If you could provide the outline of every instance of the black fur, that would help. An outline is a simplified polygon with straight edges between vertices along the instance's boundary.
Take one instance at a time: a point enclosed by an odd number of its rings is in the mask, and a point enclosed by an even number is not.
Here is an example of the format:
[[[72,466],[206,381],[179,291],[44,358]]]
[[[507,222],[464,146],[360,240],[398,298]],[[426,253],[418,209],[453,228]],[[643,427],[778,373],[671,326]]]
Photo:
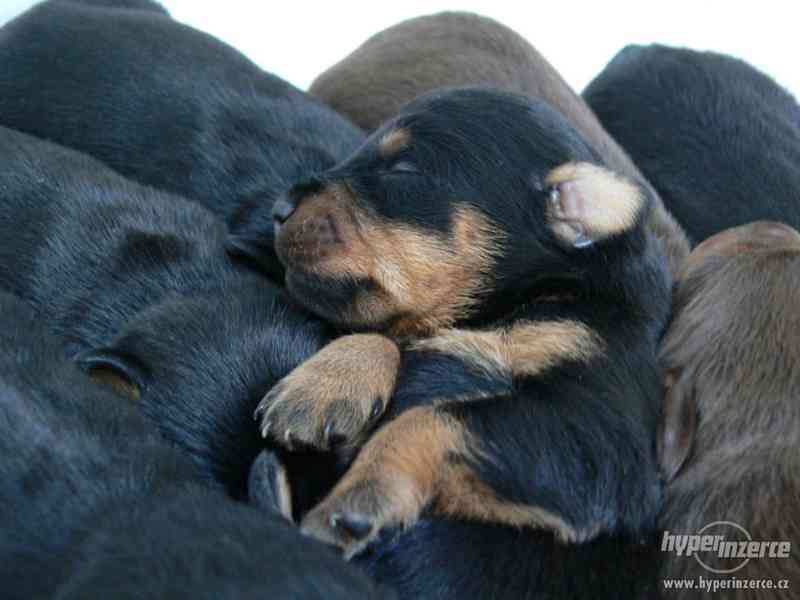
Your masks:
[[[327,168],[344,158],[362,142],[363,134],[338,114],[274,75],[267,74],[234,49],[208,35],[170,19],[156,4],[144,1],[86,2],[54,0],[38,5],[3,27],[0,36],[0,124],[86,152],[131,179],[192,198],[228,221],[232,229],[231,250],[256,260],[271,273],[280,272],[270,241],[253,235],[263,230],[263,219],[271,225],[270,206],[294,181]],[[150,11],[121,9],[153,6]]]
[[[141,387],[141,409],[159,425],[167,437],[189,451],[205,476],[221,483],[234,495],[243,496],[250,463],[263,445],[251,418],[255,406],[270,386],[327,342],[328,328],[300,311],[292,308],[279,290],[258,275],[236,267],[225,254],[225,228],[208,211],[193,203],[128,181],[87,156],[0,127],[0,285],[27,300],[63,343],[68,356],[82,362],[86,369],[111,368]]]
[[[7,600],[111,598],[239,599],[252,598],[378,598],[384,595],[361,574],[341,562],[331,551],[306,538],[278,516],[275,505],[268,514],[232,501],[198,481],[190,463],[167,443],[130,403],[95,384],[63,357],[59,342],[45,334],[40,317],[20,300],[4,293],[0,295],[0,565],[0,589]]]
[[[658,549],[651,537],[638,539],[604,536],[580,545],[564,545],[554,540],[552,534],[524,529],[516,530],[489,524],[438,519],[426,517],[410,530],[389,534],[368,554],[359,558],[359,563],[378,581],[391,582],[401,598],[424,600],[453,600],[465,598],[498,598],[564,600],[595,599],[635,600],[652,598],[656,589]]]
[[[611,411],[598,399],[581,392],[577,372],[573,386],[551,396],[538,397],[515,392],[505,383],[470,370],[451,358],[407,351],[389,419],[414,406],[430,404],[443,398],[488,397],[482,403],[462,406],[454,402],[450,407],[469,420],[470,428],[481,435],[487,446],[494,445],[502,462],[502,471],[481,469],[481,473],[507,494],[527,487],[541,503],[558,513],[580,518],[615,515],[615,532],[581,544],[562,544],[550,533],[474,522],[446,520],[429,513],[409,530],[387,532],[356,561],[376,580],[394,588],[400,597],[424,600],[457,600],[463,598],[515,598],[527,600],[627,600],[651,598],[656,588],[660,558],[654,533],[661,504],[660,486],[652,460],[652,438],[660,388],[652,380],[640,390],[629,389],[628,406],[634,393],[644,393],[651,401],[639,405],[640,414]],[[643,363],[627,365],[630,369],[642,368],[642,374],[652,373],[652,366]],[[531,494],[519,495],[520,501],[531,498]],[[586,410],[575,410],[583,402]]]
[[[650,46],[629,46],[621,51],[586,89],[583,95],[604,126],[625,149],[663,198],[664,202],[695,243],[725,229],[758,220],[776,220],[800,228],[800,109],[794,97],[768,77],[743,61],[719,54],[654,45]]]
[[[53,2],[62,2],[82,5],[88,7],[111,9],[148,12],[170,17],[169,12],[160,3],[153,0],[50,0]]]

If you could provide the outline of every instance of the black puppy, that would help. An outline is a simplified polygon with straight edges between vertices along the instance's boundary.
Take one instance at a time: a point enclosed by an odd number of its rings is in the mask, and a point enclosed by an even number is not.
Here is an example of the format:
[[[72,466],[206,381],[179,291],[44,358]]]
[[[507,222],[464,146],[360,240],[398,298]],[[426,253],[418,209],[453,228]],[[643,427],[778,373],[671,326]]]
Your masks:
[[[609,132],[625,149],[661,195],[667,208],[697,243],[720,231],[757,220],[771,220],[784,222],[796,228],[800,226],[800,109],[794,97],[770,78],[743,61],[719,54],[654,45],[649,47],[629,46],[622,50],[584,91],[584,97]],[[761,173],[763,177],[741,177],[746,172]]]
[[[138,403],[169,437],[190,452],[207,477],[223,483],[235,496],[243,495],[249,466],[264,443],[252,428],[252,413],[260,397],[279,379],[327,342],[327,328],[301,311],[291,308],[279,290],[257,274],[235,267],[224,251],[226,229],[211,213],[194,203],[128,181],[88,156],[0,127],[0,285],[26,299],[64,344],[67,355],[78,360],[94,377],[116,387]]]
[[[229,221],[233,232],[231,248],[254,258],[271,271],[279,266],[274,258],[272,241],[253,234],[271,229],[270,209],[276,197],[298,179],[328,168],[348,156],[363,140],[363,133],[332,110],[277,77],[262,71],[239,52],[206,34],[172,20],[159,4],[142,0],[52,0],[36,6],[2,28],[0,39],[0,124],[86,152],[129,178],[192,198]]]
[[[637,532],[652,522],[661,498],[652,449],[661,389],[654,351],[669,309],[669,279],[663,258],[645,225],[650,203],[646,190],[601,166],[595,154],[562,116],[540,101],[486,89],[462,89],[433,94],[411,103],[399,116],[377,131],[354,157],[320,176],[297,185],[275,207],[278,255],[286,266],[288,290],[310,309],[344,327],[374,331],[339,338],[293,372],[262,403],[264,433],[282,445],[358,446],[388,406],[394,413],[361,450],[351,468],[326,500],[304,518],[305,530],[356,554],[386,527],[412,525],[425,507],[440,515],[552,530],[564,541],[583,541],[603,532]],[[399,347],[421,353],[420,367],[438,371],[420,380],[422,395],[409,392],[402,381],[389,405],[399,369]],[[482,385],[458,385],[457,372],[484,374]],[[411,368],[407,351],[403,368]]]
[[[278,476],[271,481],[274,501],[261,503],[273,513],[267,515],[232,501],[198,481],[189,462],[170,446],[129,402],[91,381],[63,356],[59,343],[45,334],[41,319],[18,299],[0,293],[0,531],[0,586],[3,598],[26,600],[33,598],[270,598],[379,598],[383,595],[363,576],[337,559],[329,550],[301,535],[278,514],[282,496]],[[275,475],[282,473],[273,457],[264,457],[273,464]]]

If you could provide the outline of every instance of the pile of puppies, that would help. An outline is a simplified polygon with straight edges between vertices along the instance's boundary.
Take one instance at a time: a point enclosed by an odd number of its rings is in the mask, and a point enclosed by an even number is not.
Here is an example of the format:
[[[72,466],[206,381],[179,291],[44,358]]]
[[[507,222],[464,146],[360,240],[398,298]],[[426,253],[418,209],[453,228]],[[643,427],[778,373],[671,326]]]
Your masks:
[[[713,576],[693,560],[659,552],[659,531],[695,533],[713,521],[735,521],[756,539],[798,540],[794,503],[800,490],[795,449],[800,435],[800,324],[790,302],[800,285],[800,161],[800,108],[789,94],[750,66],[726,56],[657,46],[625,48],[579,98],[527,41],[498,23],[476,15],[447,13],[414,19],[379,33],[301,92],[206,34],[182,25],[150,0],[48,0],[1,28],[0,41],[0,439],[4,445],[0,467],[0,585],[7,598],[654,598],[666,578]],[[750,561],[736,577],[790,579],[800,564],[792,558],[776,562]]]

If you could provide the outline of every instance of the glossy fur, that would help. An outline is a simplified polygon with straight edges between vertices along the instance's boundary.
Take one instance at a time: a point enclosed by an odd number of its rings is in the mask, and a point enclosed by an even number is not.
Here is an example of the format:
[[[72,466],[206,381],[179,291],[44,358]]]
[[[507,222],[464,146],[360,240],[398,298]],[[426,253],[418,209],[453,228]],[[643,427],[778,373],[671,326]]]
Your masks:
[[[331,551],[302,536],[279,516],[277,504],[264,513],[231,500],[200,482],[190,462],[170,445],[128,400],[97,385],[63,356],[59,341],[45,333],[41,317],[18,299],[0,293],[0,499],[0,585],[8,600],[103,598],[247,599],[266,598],[385,598],[362,574],[342,563]]]
[[[420,511],[429,508],[433,516],[511,524],[523,506],[557,516],[556,536],[573,544],[605,534],[624,545],[652,531],[660,504],[660,485],[653,453],[655,427],[662,393],[655,348],[667,318],[670,282],[665,259],[645,226],[651,199],[643,187],[626,182],[604,168],[590,147],[560,115],[543,103],[483,88],[438,92],[418,100],[372,135],[355,157],[292,189],[276,218],[279,255],[286,265],[288,288],[306,307],[346,327],[381,330],[404,349],[402,368],[382,425],[364,445],[346,477],[302,522],[308,532],[343,547],[348,554],[369,553],[369,542],[394,523],[409,527],[407,540],[428,535],[413,528]],[[461,355],[456,340],[505,343],[523,326],[569,325],[556,347],[584,330],[591,338],[586,354],[566,354],[536,367],[537,341],[500,350],[511,352],[509,370],[470,352]],[[424,597],[457,597],[465,589],[501,590],[506,583],[496,579],[481,580],[469,560],[452,562],[442,577],[463,582],[450,588],[439,583],[407,582],[402,565],[421,549],[400,543],[387,549],[376,569],[391,582]],[[636,199],[635,211],[606,230],[588,228],[577,238],[550,208],[559,197],[586,194],[584,208],[615,215],[621,194]],[[291,435],[303,420],[303,399],[285,392],[265,398],[267,432],[277,443],[289,437],[274,422],[286,408]],[[432,495],[425,505],[401,505],[392,491],[399,474],[413,481],[429,470],[456,476],[423,489]],[[459,540],[472,525],[459,525],[449,537],[446,519],[427,540],[425,558],[436,564],[460,554]],[[430,299],[446,298],[450,272],[465,273],[477,282],[460,310],[449,313]],[[425,261],[430,239],[442,242],[430,250],[435,257],[441,251],[464,270],[449,271],[441,262],[438,274],[415,288],[415,267]],[[406,311],[390,281],[381,279],[381,269],[407,276],[416,295],[410,306],[433,306],[438,311]],[[536,579],[511,582],[524,598],[547,597],[550,588]],[[365,248],[383,241],[369,238],[370,232],[394,240],[393,253],[372,256]],[[528,533],[526,550],[546,562],[553,549]],[[576,584],[576,597],[597,597],[590,570]],[[470,272],[474,247],[491,247],[483,267]],[[515,577],[501,567],[510,557],[498,550],[487,570]],[[603,571],[610,591],[618,563],[611,556]],[[578,545],[558,549],[574,557],[593,551]],[[497,540],[520,535],[508,528],[497,528]],[[561,188],[555,173],[571,173]],[[445,433],[454,446],[447,446],[435,432]],[[581,574],[558,571],[573,580]],[[488,559],[475,549],[474,560]],[[491,504],[496,512],[481,513]]]
[[[130,182],[88,157],[8,129],[0,129],[0,284],[31,303],[42,320],[62,341],[66,354],[97,375],[123,384],[169,439],[175,441],[193,456],[205,476],[221,483],[236,496],[244,494],[249,465],[263,445],[252,425],[252,412],[259,399],[277,381],[323,345],[329,335],[323,325],[291,306],[279,290],[257,275],[235,266],[225,254],[226,227],[198,204]]]
[[[758,220],[775,220],[800,228],[800,109],[794,97],[773,80],[743,61],[719,54],[654,45],[650,46],[630,46],[622,50],[584,91],[584,97],[611,135],[622,145],[660,194],[667,208],[675,217],[695,244],[722,230]]]
[[[668,384],[659,438],[659,456],[666,475],[671,480],[666,489],[666,506],[659,522],[670,534],[697,533],[714,522],[728,521],[745,528],[753,541],[792,542],[789,557],[754,558],[731,574],[713,574],[689,557],[665,552],[661,579],[704,577],[708,579],[771,580],[772,590],[725,590],[725,597],[737,600],[748,598],[770,599],[787,598],[793,593],[782,585],[793,586],[800,572],[800,566],[794,546],[800,538],[800,515],[797,510],[797,499],[800,495],[800,463],[797,452],[800,436],[800,329],[795,304],[800,291],[800,233],[781,223],[759,222],[717,233],[695,249],[677,286],[673,318],[660,353]],[[703,562],[722,571],[740,566],[743,560],[718,558],[711,552],[701,554]],[[732,526],[713,526],[703,533],[725,536],[725,540],[746,540]],[[688,598],[697,596],[663,589],[663,598]]]
[[[295,181],[339,162],[362,142],[361,131],[328,108],[274,75],[264,72],[236,50],[206,34],[172,20],[158,3],[145,1],[52,0],[36,6],[3,27],[0,36],[0,124],[86,152],[131,179],[191,198],[228,221],[233,233],[230,249],[253,256],[269,272],[277,268],[271,241],[253,236],[267,229],[258,219],[265,214],[269,225],[269,211],[274,200]]]

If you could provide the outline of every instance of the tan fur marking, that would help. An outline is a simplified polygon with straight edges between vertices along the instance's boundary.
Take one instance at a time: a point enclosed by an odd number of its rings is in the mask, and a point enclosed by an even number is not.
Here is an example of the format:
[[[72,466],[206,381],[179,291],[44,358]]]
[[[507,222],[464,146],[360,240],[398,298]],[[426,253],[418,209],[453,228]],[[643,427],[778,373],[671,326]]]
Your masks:
[[[317,275],[339,278],[370,278],[379,285],[379,289],[366,291],[350,306],[343,309],[342,322],[365,327],[373,326],[390,316],[400,316],[391,334],[397,336],[426,334],[451,324],[468,315],[486,287],[486,275],[492,271],[495,258],[501,250],[504,234],[477,210],[463,206],[454,210],[451,234],[439,236],[408,225],[382,221],[360,208],[350,192],[340,184],[328,187],[328,194],[307,201],[300,210],[305,214],[315,212],[318,206],[327,211],[333,206],[340,212],[336,218],[346,249],[314,264],[312,268]]]
[[[362,449],[353,465],[325,500],[306,516],[302,525],[304,531],[324,541],[344,547],[347,558],[358,552],[386,526],[409,526],[417,520],[422,510],[434,497],[446,468],[448,456],[453,453],[465,454],[468,442],[462,425],[428,407],[420,407],[407,411],[378,431]],[[340,514],[353,515],[369,520],[372,525],[371,534],[360,540],[350,539],[346,534],[331,525],[332,519]]]
[[[362,451],[353,465],[337,488],[346,488],[359,479],[379,479],[386,482],[392,491],[395,518],[399,524],[407,524],[414,520],[435,492],[449,454],[465,454],[467,450],[466,434],[460,424],[437,413],[429,406],[409,410],[379,430]]]
[[[433,509],[438,514],[464,519],[503,524],[514,527],[528,527],[553,531],[562,543],[575,543],[594,538],[602,528],[599,524],[588,530],[579,530],[568,523],[561,517],[540,507],[508,502],[502,500],[468,468],[464,466],[453,466],[448,470],[440,489]]]
[[[643,206],[644,200],[637,186],[624,178],[607,169],[588,163],[568,163],[552,170],[546,179],[546,184],[560,188],[561,198],[560,208],[554,210],[552,206],[548,206],[551,225],[558,235],[569,238],[571,234],[565,223],[579,222],[591,239],[598,240],[626,231],[635,225]]]
[[[384,135],[379,142],[379,150],[382,155],[386,157],[392,156],[408,146],[411,141],[411,135],[408,129],[402,128],[391,130]]]
[[[460,460],[480,452],[479,445],[461,423],[431,407],[421,407],[407,411],[378,431],[363,449],[350,469],[325,500],[307,515],[302,525],[304,531],[326,542],[343,547],[347,558],[359,552],[386,527],[396,526],[407,527],[415,522],[424,508],[430,505],[437,513],[449,516],[500,523],[518,527],[524,526],[551,530],[564,542],[582,541],[596,535],[601,526],[584,531],[575,529],[562,518],[540,507],[520,505],[503,501],[467,466]],[[369,524],[369,532],[359,539],[354,539],[347,530],[336,525],[340,519],[355,519]]]
[[[450,354],[488,374],[501,377],[536,376],[564,361],[587,361],[601,350],[603,345],[599,336],[584,324],[574,321],[565,320],[533,323],[520,323],[507,330],[483,331],[452,330],[436,337],[416,342],[414,348]]]
[[[327,447],[324,431],[330,423],[336,435],[345,437],[344,442],[352,442],[363,433],[363,429],[371,420],[375,402],[380,401],[384,411],[393,392],[400,363],[400,351],[394,342],[379,334],[356,334],[339,338],[326,346],[284,378],[276,388],[266,396],[263,402],[266,411],[263,420],[266,434],[271,433],[280,442],[285,442],[291,446],[291,438],[312,446]]]
[[[104,368],[96,368],[89,371],[89,375],[91,379],[104,386],[109,387],[119,394],[133,401],[139,401],[141,398],[141,392],[138,386],[112,370]]]

